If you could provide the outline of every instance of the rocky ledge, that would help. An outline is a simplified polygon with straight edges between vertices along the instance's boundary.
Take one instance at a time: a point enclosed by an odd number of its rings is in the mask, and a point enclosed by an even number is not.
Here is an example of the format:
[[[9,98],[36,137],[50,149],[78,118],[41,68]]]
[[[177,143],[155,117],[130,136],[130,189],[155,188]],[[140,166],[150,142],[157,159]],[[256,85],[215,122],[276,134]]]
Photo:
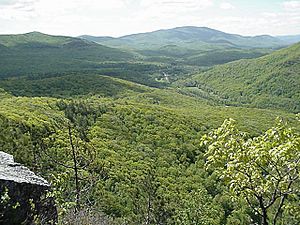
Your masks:
[[[46,180],[36,175],[27,168],[15,162],[12,156],[6,153],[0,151],[0,224],[9,224],[11,225],[24,224],[28,225],[33,224],[57,224],[57,212],[53,198],[49,196],[50,185]]]

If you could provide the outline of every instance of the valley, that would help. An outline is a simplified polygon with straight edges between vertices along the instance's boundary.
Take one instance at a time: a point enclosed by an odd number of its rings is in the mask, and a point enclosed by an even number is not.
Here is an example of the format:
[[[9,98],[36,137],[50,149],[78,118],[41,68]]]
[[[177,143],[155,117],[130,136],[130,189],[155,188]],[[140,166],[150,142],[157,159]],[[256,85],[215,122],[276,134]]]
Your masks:
[[[0,149],[14,156],[15,160],[51,182],[60,217],[60,224],[75,224],[74,219],[91,221],[95,218],[105,221],[107,225],[134,224],[187,224],[259,224],[262,218],[253,212],[251,206],[257,204],[254,197],[251,203],[239,196],[233,199],[227,183],[219,176],[217,167],[207,167],[208,161],[217,156],[208,155],[217,145],[223,148],[219,152],[235,150],[231,155],[253,145],[261,138],[270,145],[256,147],[262,151],[273,147],[280,153],[287,149],[287,157],[291,165],[294,159],[288,158],[293,151],[299,152],[300,74],[300,44],[295,42],[298,37],[246,36],[230,34],[204,27],[178,27],[178,28],[125,36],[119,38],[84,36],[77,37],[55,36],[34,32],[18,35],[0,35]],[[292,209],[284,211],[278,220],[282,224],[297,224],[299,217],[299,193],[290,196],[286,202],[286,207]],[[262,163],[269,171],[256,172],[262,181],[275,171],[269,168],[264,157]],[[230,164],[222,165],[225,155],[215,160],[225,172]],[[269,215],[275,216],[278,202],[270,206]],[[235,121],[232,127],[225,123],[230,118]],[[85,213],[82,219],[76,216],[81,209]],[[267,198],[270,192],[262,190],[262,197]],[[269,135],[277,132],[277,128],[283,132],[274,137]],[[250,158],[245,152],[241,161]],[[300,184],[298,179],[293,187],[297,189]],[[212,141],[220,137],[214,146]]]

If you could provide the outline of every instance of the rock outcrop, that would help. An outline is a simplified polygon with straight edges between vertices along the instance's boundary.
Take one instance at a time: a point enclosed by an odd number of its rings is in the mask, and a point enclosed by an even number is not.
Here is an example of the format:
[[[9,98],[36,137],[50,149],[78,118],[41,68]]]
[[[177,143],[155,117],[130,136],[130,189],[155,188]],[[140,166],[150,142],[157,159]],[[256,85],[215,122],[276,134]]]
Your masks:
[[[0,151],[0,224],[18,225],[21,224],[27,225],[36,224],[57,224],[57,212],[53,198],[48,196],[48,193],[50,189],[49,183],[44,179],[36,175],[27,168],[15,162],[12,156],[6,153]]]

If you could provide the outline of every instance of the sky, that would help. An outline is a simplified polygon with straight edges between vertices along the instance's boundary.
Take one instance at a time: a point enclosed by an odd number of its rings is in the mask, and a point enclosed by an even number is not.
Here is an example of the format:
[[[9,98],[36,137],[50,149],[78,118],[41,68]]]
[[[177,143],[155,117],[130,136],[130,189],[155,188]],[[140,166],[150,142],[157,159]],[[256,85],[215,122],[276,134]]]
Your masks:
[[[99,36],[112,36],[116,37],[136,33],[146,32],[183,26],[191,26],[208,27],[230,33],[255,36],[264,34],[277,35],[287,35],[300,34],[300,0],[0,0],[0,34],[12,34],[25,33],[33,31],[37,31],[49,34],[58,35],[76,36],[85,34]]]

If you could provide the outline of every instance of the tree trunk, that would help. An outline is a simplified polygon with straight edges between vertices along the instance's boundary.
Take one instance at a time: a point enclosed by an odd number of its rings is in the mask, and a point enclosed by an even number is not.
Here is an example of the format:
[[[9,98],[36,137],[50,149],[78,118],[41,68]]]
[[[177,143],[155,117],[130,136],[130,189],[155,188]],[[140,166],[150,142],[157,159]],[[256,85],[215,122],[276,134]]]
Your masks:
[[[268,218],[267,211],[264,207],[262,210],[262,225],[268,225]]]
[[[73,167],[75,178],[76,197],[76,204],[75,211],[77,212],[80,208],[80,194],[79,179],[78,172],[77,157],[75,147],[73,143],[71,128],[70,124],[69,126],[69,135],[70,143],[72,150],[73,163]]]
[[[260,207],[261,209],[262,222],[260,223],[263,225],[268,225],[268,218],[267,209],[264,204],[262,196],[259,196],[258,198]]]

